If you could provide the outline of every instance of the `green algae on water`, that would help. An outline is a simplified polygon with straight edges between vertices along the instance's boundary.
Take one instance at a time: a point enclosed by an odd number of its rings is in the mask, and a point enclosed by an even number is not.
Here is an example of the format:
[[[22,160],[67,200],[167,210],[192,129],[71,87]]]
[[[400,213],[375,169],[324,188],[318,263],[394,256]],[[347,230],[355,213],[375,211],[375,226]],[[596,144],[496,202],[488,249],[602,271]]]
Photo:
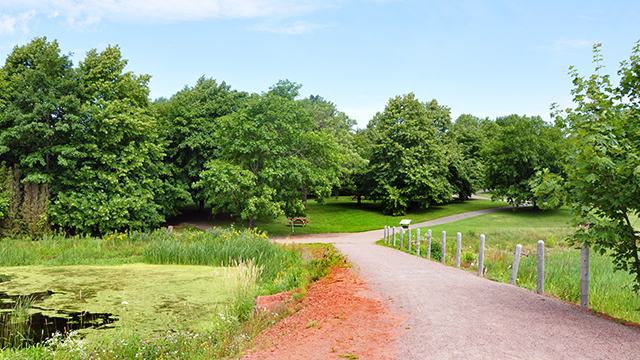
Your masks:
[[[205,266],[128,264],[115,266],[63,266],[55,267],[33,266],[3,267],[0,271],[9,281],[0,282],[0,291],[10,296],[15,296],[46,292],[51,295],[43,297],[34,303],[31,312],[51,316],[80,312],[112,314],[117,320],[114,324],[99,330],[87,329],[79,331],[87,337],[101,336],[110,331],[136,332],[142,334],[169,330],[178,331],[206,326],[213,323],[216,315],[231,298],[233,281],[229,280],[239,269]]]

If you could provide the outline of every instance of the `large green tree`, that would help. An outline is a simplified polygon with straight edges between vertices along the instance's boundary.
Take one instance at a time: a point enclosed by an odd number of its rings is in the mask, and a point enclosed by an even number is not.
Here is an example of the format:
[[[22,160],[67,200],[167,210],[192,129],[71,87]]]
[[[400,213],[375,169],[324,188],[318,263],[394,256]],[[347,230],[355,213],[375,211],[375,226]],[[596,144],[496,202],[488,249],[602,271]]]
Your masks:
[[[174,95],[167,101],[155,101],[164,134],[167,140],[166,147],[167,155],[165,162],[171,170],[175,187],[189,193],[190,198],[183,199],[180,203],[190,200],[199,203],[201,210],[204,204],[205,196],[200,189],[195,188],[191,185],[199,180],[199,174],[203,169],[205,163],[218,157],[220,150],[216,134],[219,127],[219,118],[241,109],[248,94],[234,90],[224,82],[218,84],[215,79],[201,77],[193,87],[186,87]]]
[[[11,166],[18,164],[25,178],[24,182],[51,183],[56,171],[55,161],[58,154],[71,150],[67,141],[72,131],[73,124],[77,122],[80,103],[77,95],[81,92],[72,63],[68,56],[62,54],[56,41],[49,42],[45,37],[35,39],[23,46],[16,46],[7,58],[5,64],[0,71],[0,136],[0,160]]]
[[[57,163],[60,168],[60,176],[55,180],[56,192],[50,212],[53,223],[76,232],[93,233],[103,233],[115,230],[144,229],[156,226],[163,221],[165,212],[170,210],[160,205],[166,193],[172,191],[161,178],[167,172],[162,161],[164,154],[148,98],[149,90],[148,85],[149,75],[137,75],[124,71],[127,61],[123,59],[118,46],[109,46],[103,51],[92,50],[88,52],[84,61],[79,64],[77,74],[81,89],[81,109],[66,140],[70,148],[57,156]]]
[[[528,116],[511,115],[495,119],[496,126],[491,129],[496,132],[491,135],[482,153],[485,165],[485,187],[494,190],[492,198],[497,199],[504,199],[513,204],[520,205],[530,201],[536,201],[529,182],[533,177],[538,169],[547,168],[553,173],[558,174],[562,172],[563,166],[563,160],[567,147],[567,143],[562,129],[558,126],[544,122],[540,116]]]
[[[363,152],[362,136],[357,137],[355,129],[356,121],[348,117],[344,112],[338,111],[335,105],[331,102],[324,99],[318,95],[312,95],[307,98],[300,100],[304,108],[311,113],[314,119],[316,126],[315,130],[322,131],[334,137],[339,145],[339,151],[343,154],[346,161],[343,166],[340,178],[340,187],[336,187],[333,191],[338,192],[342,189],[348,189],[350,194],[355,194],[356,190],[355,182],[357,177],[365,171],[368,161],[362,156]],[[306,208],[306,191],[303,190],[304,203]]]
[[[167,213],[176,212],[169,198],[180,192],[166,182],[168,174],[162,161],[164,156],[163,147],[149,103],[148,75],[137,76],[124,70],[127,61],[122,59],[119,47],[108,46],[102,53],[94,50],[88,52],[84,61],[75,69],[68,56],[62,55],[56,41],[50,42],[45,38],[36,38],[26,45],[15,47],[0,71],[0,81],[3,85],[0,95],[0,159],[13,169],[19,165],[24,197],[12,202],[20,205],[20,218],[24,219],[27,232],[32,233],[36,230],[27,223],[41,220],[39,209],[48,209],[52,224],[70,232],[89,233],[101,233],[132,228],[143,229],[158,225]],[[50,202],[42,200],[50,195]]]
[[[283,214],[290,216],[302,215],[304,208],[304,191],[315,196],[318,201],[330,195],[332,187],[337,184],[344,158],[334,137],[318,129],[316,121],[300,102],[294,100],[298,93],[299,85],[282,80],[267,92],[260,95],[254,94],[248,100],[245,108],[221,118],[216,136],[221,150],[219,158],[206,164],[197,187],[203,189],[213,212],[228,212],[247,221],[248,227],[252,228],[258,218]]]
[[[472,115],[466,114],[462,114],[456,120],[447,135],[447,151],[449,155],[449,181],[455,187],[455,191],[460,199],[466,199],[476,192],[484,187],[484,168],[482,152],[487,142],[487,135],[485,131],[487,119],[481,119]]]
[[[425,104],[416,99],[414,93],[390,99],[383,112],[375,115],[368,125],[368,134],[372,144],[368,176],[368,197],[374,200],[381,200],[384,206],[384,213],[398,215],[404,214],[409,207],[414,206],[426,208],[432,204],[449,201],[456,190],[449,180],[449,172],[448,155],[444,139],[451,122],[448,108],[440,105],[434,100]]]

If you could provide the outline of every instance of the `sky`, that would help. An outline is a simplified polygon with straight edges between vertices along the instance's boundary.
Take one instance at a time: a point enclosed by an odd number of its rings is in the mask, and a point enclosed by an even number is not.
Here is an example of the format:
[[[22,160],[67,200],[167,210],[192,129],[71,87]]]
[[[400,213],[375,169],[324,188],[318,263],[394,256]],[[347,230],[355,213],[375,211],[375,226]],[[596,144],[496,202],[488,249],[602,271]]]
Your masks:
[[[119,45],[124,58],[129,60],[126,70],[138,74],[151,74],[150,98],[169,97],[187,86],[193,86],[200,77],[213,78],[241,91],[261,93],[283,78],[301,84],[301,96],[318,95],[332,102],[363,128],[377,112],[382,112],[389,98],[413,92],[420,101],[436,100],[450,108],[453,121],[461,114],[493,118],[510,114],[539,115],[549,121],[550,104],[557,103],[562,108],[572,107],[570,66],[575,65],[581,75],[588,76],[594,72],[592,45],[600,42],[605,70],[616,84],[620,61],[627,60],[640,37],[640,1],[527,1],[475,0],[469,1],[347,0],[0,0],[0,53],[3,62],[15,46],[23,46],[36,37],[46,36],[48,40],[57,39],[63,54],[71,53],[76,66],[90,49],[102,50],[109,45]]]

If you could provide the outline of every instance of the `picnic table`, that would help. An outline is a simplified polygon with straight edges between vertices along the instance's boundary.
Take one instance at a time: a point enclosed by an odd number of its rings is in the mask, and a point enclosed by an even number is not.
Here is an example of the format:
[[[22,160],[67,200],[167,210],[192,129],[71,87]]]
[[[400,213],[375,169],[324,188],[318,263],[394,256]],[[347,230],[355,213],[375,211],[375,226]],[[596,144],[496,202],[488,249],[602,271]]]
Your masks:
[[[308,218],[292,217],[293,218],[288,218],[290,222],[291,226],[291,231],[293,234],[294,230],[294,225],[296,224],[300,224],[304,227],[307,223],[309,219]]]
[[[295,217],[293,218],[289,218],[290,222],[291,220],[292,225],[299,224],[303,225],[301,226],[306,226],[306,225],[309,220],[310,219],[306,218]]]

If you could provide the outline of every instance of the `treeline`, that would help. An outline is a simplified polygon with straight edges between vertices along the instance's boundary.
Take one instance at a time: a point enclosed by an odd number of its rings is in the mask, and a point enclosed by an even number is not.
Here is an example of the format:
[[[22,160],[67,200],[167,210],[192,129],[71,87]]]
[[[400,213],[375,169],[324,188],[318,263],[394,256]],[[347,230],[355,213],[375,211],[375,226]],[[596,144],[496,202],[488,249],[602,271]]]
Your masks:
[[[386,214],[401,215],[411,208],[451,201],[452,194],[464,199],[480,189],[494,189],[494,196],[519,204],[533,199],[529,180],[538,168],[560,171],[566,142],[561,127],[545,123],[541,118],[513,115],[493,120],[464,115],[452,122],[449,108],[435,101],[421,102],[412,94],[391,98],[385,108],[370,121],[366,129],[354,130],[356,122],[320,96],[299,99],[300,84],[282,80],[261,94],[249,94],[203,76],[193,87],[186,87],[168,99],[149,100],[148,76],[124,71],[127,63],[116,45],[102,51],[92,50],[74,68],[69,56],[61,53],[57,42],[38,37],[25,46],[16,46],[0,70],[0,180],[0,236],[37,235],[55,228],[71,233],[97,234],[130,229],[148,229],[158,225],[191,201],[215,214],[224,213],[245,220],[250,228],[257,218],[304,215],[308,197],[320,202],[335,193],[382,201]]]

